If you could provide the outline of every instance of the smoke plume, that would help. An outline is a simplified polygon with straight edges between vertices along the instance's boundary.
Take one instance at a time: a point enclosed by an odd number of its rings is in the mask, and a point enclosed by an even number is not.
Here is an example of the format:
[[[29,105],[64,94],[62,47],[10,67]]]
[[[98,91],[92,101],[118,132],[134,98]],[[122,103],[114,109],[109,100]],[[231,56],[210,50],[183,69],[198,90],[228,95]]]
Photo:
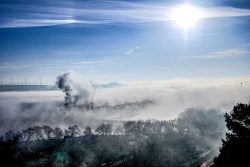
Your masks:
[[[87,81],[82,82],[84,81],[83,80],[73,72],[68,72],[70,73],[66,73],[57,77],[57,79],[56,83],[59,89],[61,89],[65,94],[65,105],[70,107],[71,105],[76,104],[81,104],[90,100],[92,100],[91,97],[93,97],[94,89],[94,85]]]

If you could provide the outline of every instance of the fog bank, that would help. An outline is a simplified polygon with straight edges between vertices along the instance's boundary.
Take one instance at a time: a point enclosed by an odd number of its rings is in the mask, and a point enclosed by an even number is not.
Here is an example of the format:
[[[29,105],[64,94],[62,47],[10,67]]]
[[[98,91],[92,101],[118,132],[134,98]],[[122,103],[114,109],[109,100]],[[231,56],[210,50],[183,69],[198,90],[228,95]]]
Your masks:
[[[76,124],[82,127],[89,125],[94,126],[101,122],[109,120],[125,120],[152,119],[167,120],[176,118],[182,112],[189,108],[209,109],[214,108],[223,111],[230,111],[235,103],[247,103],[250,99],[250,81],[246,79],[244,80],[232,80],[206,81],[202,80],[196,81],[178,80],[159,82],[145,82],[130,84],[116,88],[97,88],[94,95],[90,95],[94,104],[99,109],[84,110],[80,108],[74,107],[70,109],[65,109],[64,104],[64,92],[58,91],[22,92],[0,92],[0,130],[24,128],[28,126],[37,125],[48,124],[52,126],[57,126],[66,127],[70,125]]]

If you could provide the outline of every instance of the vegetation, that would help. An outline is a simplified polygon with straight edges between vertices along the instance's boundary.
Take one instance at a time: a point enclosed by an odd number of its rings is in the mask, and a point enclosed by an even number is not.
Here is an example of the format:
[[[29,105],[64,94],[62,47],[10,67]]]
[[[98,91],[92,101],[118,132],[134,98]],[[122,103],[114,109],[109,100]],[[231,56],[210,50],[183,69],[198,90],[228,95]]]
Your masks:
[[[71,126],[64,130],[58,127],[53,128],[47,125],[30,127],[24,130],[15,132],[11,131],[6,132],[1,138],[0,147],[0,152],[1,162],[9,166],[28,167],[62,167],[86,167],[106,166],[151,167],[200,166],[206,160],[213,158],[214,143],[211,141],[219,141],[223,133],[224,128],[220,122],[224,122],[222,114],[215,110],[202,111],[200,110],[190,109],[183,113],[178,119],[167,121],[150,120],[144,121],[140,120],[136,121],[132,121],[116,122],[112,124],[107,122],[100,125],[94,130],[89,126],[82,130],[77,125]]]
[[[226,140],[222,140],[223,144],[220,150],[220,153],[218,157],[214,159],[214,167],[225,167],[223,166],[232,167],[238,166],[243,167],[249,167],[250,165],[250,161],[249,157],[250,151],[250,103],[248,104],[237,104],[229,114],[227,112],[225,115],[226,126],[230,132],[226,133]]]

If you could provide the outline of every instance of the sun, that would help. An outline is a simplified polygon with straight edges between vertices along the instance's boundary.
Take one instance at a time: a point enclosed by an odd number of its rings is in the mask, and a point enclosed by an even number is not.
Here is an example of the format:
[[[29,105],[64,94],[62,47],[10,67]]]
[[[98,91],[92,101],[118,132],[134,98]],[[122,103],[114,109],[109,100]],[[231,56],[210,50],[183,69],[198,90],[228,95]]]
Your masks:
[[[201,17],[201,11],[197,8],[188,4],[187,4],[177,7],[173,10],[172,17],[172,18],[177,24],[178,25],[186,29],[195,25],[195,24]]]

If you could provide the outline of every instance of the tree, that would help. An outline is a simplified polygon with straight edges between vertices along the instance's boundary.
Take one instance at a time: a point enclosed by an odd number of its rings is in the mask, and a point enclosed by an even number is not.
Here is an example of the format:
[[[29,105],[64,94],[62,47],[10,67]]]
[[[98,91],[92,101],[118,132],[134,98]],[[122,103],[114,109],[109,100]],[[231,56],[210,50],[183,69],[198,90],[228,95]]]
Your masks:
[[[237,104],[229,114],[227,112],[225,115],[225,119],[227,128],[231,131],[230,133],[226,133],[226,140],[222,140],[223,143],[221,149],[220,147],[220,152],[219,156],[214,159],[214,167],[220,167],[225,166],[229,167],[234,166],[249,167],[250,165],[249,152],[250,154],[250,103],[248,104],[243,104],[239,103],[241,104]]]
[[[123,125],[124,129],[126,135],[131,135],[135,134],[136,130],[136,122],[134,121],[128,121],[123,123],[125,124]]]
[[[27,129],[21,131],[22,135],[22,138],[24,141],[29,140],[29,134],[27,130]]]
[[[23,135],[21,131],[18,131],[15,133],[14,140],[19,142],[19,141],[23,140]]]
[[[116,124],[115,125],[113,128],[114,134],[119,135],[124,135],[124,127],[122,122],[119,122]]]
[[[69,126],[67,130],[65,130],[65,134],[69,136],[74,137],[78,135],[80,135],[81,131],[78,127],[79,126],[75,125],[73,126]]]
[[[58,127],[57,127],[53,129],[53,133],[55,137],[55,138],[59,139],[63,137],[63,131]]]
[[[53,129],[49,126],[47,125],[43,125],[42,128],[48,140],[50,138],[52,133],[53,133]]]
[[[42,127],[38,126],[34,126],[33,128],[35,136],[35,139],[38,140],[43,139],[42,129],[43,131]]]
[[[112,124],[106,123],[102,123],[104,124],[99,125],[96,130],[97,133],[101,135],[110,135],[112,131]]]
[[[25,134],[26,137],[27,135],[27,140],[31,140],[34,136],[35,132],[33,127],[29,127],[28,129],[24,130],[23,129],[23,133]]]
[[[238,104],[234,107],[233,111],[229,114],[227,114],[226,112],[225,117],[227,124],[228,129],[232,131],[232,134],[236,134],[238,136],[249,136],[250,134],[250,103],[248,104]]]
[[[91,127],[87,126],[84,131],[84,133],[87,137],[88,136],[92,135],[92,131]]]
[[[13,141],[15,136],[15,132],[11,130],[10,130],[6,132],[4,136],[5,136],[5,141]]]
[[[179,132],[182,133],[196,135],[208,138],[217,139],[219,140],[224,134],[225,126],[225,121],[223,115],[219,110],[213,109],[205,109],[193,108],[189,108],[180,114],[180,116],[177,122]]]

